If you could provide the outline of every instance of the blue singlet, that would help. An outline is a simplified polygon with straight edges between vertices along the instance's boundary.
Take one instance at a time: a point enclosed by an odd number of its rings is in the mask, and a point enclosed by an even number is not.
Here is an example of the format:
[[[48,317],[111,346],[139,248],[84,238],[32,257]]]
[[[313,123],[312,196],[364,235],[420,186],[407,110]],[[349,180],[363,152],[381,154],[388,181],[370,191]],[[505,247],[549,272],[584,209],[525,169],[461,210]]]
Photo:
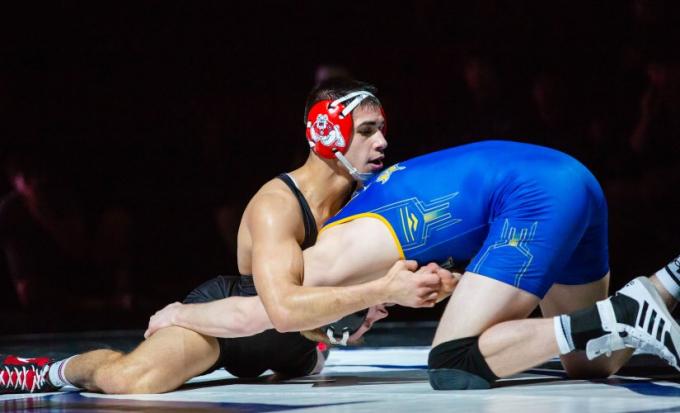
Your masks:
[[[379,219],[390,229],[402,258],[416,260],[421,264],[451,260],[455,262],[470,261],[466,270],[493,278],[534,294],[542,298],[553,284],[584,284],[600,279],[608,272],[607,207],[601,188],[587,168],[570,156],[549,148],[507,141],[484,141],[431,153],[396,164],[382,171],[337,214],[325,224],[325,228],[366,216]]]

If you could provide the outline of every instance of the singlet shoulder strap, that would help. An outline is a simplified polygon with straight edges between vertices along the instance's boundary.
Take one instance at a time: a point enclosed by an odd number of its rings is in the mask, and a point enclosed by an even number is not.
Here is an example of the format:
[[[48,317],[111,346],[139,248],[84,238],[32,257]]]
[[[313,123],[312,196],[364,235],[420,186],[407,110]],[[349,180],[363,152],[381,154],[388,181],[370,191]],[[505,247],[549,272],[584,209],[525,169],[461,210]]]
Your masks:
[[[283,173],[277,176],[277,178],[281,179],[291,190],[299,202],[302,214],[305,230],[305,237],[301,246],[304,249],[314,244],[317,238],[318,232],[315,219],[306,200],[294,181],[288,174]]]

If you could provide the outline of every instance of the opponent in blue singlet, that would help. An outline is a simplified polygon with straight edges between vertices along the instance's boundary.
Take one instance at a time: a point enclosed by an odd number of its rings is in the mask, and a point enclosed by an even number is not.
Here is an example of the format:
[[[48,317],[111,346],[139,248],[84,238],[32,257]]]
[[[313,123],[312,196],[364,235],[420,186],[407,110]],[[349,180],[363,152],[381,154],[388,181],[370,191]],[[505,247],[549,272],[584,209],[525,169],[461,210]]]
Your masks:
[[[416,260],[420,263],[471,260],[466,270],[493,278],[534,294],[542,298],[553,283],[568,284],[584,284],[600,279],[608,272],[607,207],[601,188],[591,173],[574,158],[553,149],[508,141],[485,141],[439,151],[401,162],[384,170],[367,184],[341,211],[326,223],[326,227],[366,216],[380,219],[392,232],[402,258]]]

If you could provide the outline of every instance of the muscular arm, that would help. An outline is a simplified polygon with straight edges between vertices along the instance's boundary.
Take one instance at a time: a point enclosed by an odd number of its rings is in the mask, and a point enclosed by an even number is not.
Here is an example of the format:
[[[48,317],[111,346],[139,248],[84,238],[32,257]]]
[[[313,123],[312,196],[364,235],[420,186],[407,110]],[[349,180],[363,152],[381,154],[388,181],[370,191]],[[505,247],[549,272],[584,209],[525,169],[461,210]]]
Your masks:
[[[417,266],[415,262],[397,261],[399,256],[390,234],[380,222],[373,220],[347,223],[322,233],[315,247],[306,250],[304,256],[294,235],[300,223],[298,209],[287,211],[280,208],[260,211],[254,221],[248,223],[253,238],[252,267],[259,297],[231,297],[208,303],[184,305],[175,303],[158,312],[151,320],[145,337],[151,334],[157,329],[169,325],[178,325],[208,335],[223,337],[235,337],[255,334],[272,326],[281,331],[297,331],[314,328],[334,321],[346,315],[373,305],[389,302],[414,307],[428,307],[434,304],[437,294],[452,288],[441,273],[429,266],[413,274]],[[298,214],[287,218],[287,212]]]
[[[413,275],[407,269],[416,270],[416,262],[397,262],[386,275],[372,280],[358,279],[362,284],[343,286],[307,286],[302,283],[304,268],[302,251],[294,236],[297,223],[285,214],[299,213],[296,204],[289,212],[278,203],[269,205],[263,203],[250,217],[249,225],[253,240],[252,261],[256,287],[274,327],[279,331],[299,331],[315,328],[334,321],[346,315],[374,305],[390,302],[416,307],[433,305],[434,299],[429,297],[439,289],[439,277],[432,272]],[[383,271],[376,276],[384,275],[385,268],[383,256],[366,251],[360,254],[347,254],[343,251],[338,251],[336,260],[367,260],[354,267],[379,268]],[[314,267],[314,277],[323,277],[323,264],[317,263]],[[337,276],[334,282],[342,283]],[[317,285],[325,284],[321,282],[312,282]],[[329,269],[334,264],[328,261]],[[392,255],[391,264],[396,259]],[[375,264],[376,259],[382,263]]]
[[[304,267],[302,251],[295,236],[299,224],[297,204],[286,208],[283,200],[263,199],[249,215],[249,226],[252,238],[252,268],[257,290],[274,327],[280,331],[297,331],[314,328],[334,321],[349,313],[384,302],[384,291],[379,281],[359,286],[343,287],[306,287],[302,285]]]
[[[234,296],[210,302],[190,304],[173,303],[160,310],[150,318],[149,325],[144,335],[146,339],[160,328],[173,325],[186,328],[208,336],[229,338],[251,336],[273,327],[259,297],[240,297]]]

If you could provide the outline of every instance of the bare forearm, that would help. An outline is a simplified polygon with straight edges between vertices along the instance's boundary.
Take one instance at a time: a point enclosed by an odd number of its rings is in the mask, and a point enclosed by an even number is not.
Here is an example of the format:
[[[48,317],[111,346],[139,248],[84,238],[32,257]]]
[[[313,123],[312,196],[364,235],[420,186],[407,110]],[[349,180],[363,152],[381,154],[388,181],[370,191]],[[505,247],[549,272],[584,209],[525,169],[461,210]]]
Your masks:
[[[315,328],[333,322],[349,314],[375,305],[382,304],[385,300],[384,288],[380,279],[362,284],[340,287],[320,287],[288,286],[285,292],[279,291],[276,297],[268,297],[274,301],[280,297],[280,302],[274,304],[270,315],[273,320],[275,328],[280,331],[301,331]]]
[[[205,335],[216,337],[242,337],[256,334],[273,327],[258,297],[229,297],[227,298],[206,303],[192,304],[186,304],[179,308],[172,321],[173,325],[183,327]]]
[[[442,286],[439,270],[444,271],[434,264],[429,264],[416,272],[417,265],[416,261],[397,261],[383,277],[375,280],[351,286],[333,287],[309,287],[291,284],[279,284],[275,288],[257,287],[274,327],[279,331],[297,331],[313,329],[337,320],[349,314],[378,304],[393,303],[413,308],[432,307]],[[451,275],[447,270],[446,275],[451,279]]]

